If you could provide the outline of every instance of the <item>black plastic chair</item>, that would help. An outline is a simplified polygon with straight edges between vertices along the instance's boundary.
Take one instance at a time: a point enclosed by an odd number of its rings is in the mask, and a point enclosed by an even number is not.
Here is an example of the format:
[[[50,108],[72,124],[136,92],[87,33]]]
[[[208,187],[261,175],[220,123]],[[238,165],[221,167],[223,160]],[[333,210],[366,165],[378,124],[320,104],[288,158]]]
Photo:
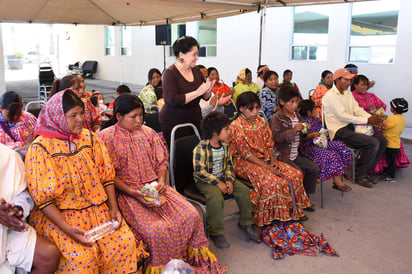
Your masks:
[[[161,129],[159,119],[159,112],[151,112],[153,113],[148,113],[145,115],[144,122],[145,125],[151,128],[157,132],[161,132]]]
[[[46,102],[42,101],[31,101],[27,103],[25,107],[25,111],[30,113],[34,115],[37,119],[39,115],[39,114]],[[35,105],[33,104],[37,104],[38,107],[35,107],[29,108],[30,105]]]
[[[231,104],[227,105],[225,103],[224,108],[224,113],[228,116],[231,121],[234,120],[235,117],[237,113],[237,109],[235,104],[233,100],[234,99],[230,99]]]

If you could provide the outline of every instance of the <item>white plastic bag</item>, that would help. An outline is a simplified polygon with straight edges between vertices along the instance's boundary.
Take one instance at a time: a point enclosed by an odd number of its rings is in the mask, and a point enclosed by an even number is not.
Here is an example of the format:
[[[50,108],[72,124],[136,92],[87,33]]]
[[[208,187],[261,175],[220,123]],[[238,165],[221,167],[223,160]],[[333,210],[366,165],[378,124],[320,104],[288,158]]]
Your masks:
[[[327,131],[327,130],[323,128],[319,131],[320,135],[321,136],[314,138],[313,139],[313,143],[318,146],[323,148],[327,148],[328,140],[326,135]]]

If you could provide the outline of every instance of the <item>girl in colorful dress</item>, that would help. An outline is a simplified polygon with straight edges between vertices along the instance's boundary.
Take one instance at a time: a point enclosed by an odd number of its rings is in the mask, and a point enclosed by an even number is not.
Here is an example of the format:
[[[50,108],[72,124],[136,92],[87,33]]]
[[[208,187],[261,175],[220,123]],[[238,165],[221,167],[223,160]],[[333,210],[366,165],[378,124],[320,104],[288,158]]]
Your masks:
[[[144,104],[136,95],[124,94],[116,98],[114,106],[114,117],[118,120],[115,125],[104,130],[99,134],[105,143],[111,156],[116,172],[115,183],[118,193],[117,197],[120,209],[126,221],[131,227],[137,239],[142,239],[148,246],[151,256],[151,262],[145,273],[160,273],[162,268],[171,258],[182,259],[191,265],[197,273],[223,273],[227,270],[219,264],[216,258],[208,249],[208,241],[204,233],[202,220],[194,207],[172,188],[166,185],[166,180],[168,160],[168,153],[166,147],[154,130],[142,124],[144,115]],[[145,184],[157,181],[156,189],[162,197],[160,205],[145,200],[141,191]]]
[[[278,74],[274,71],[267,71],[264,76],[264,86],[259,94],[259,98],[265,115],[269,122],[273,115],[279,108],[279,103],[278,94],[279,90],[278,85]]]
[[[161,79],[162,76],[160,71],[155,68],[153,68],[149,70],[148,75],[148,82],[145,87],[141,90],[139,94],[139,98],[141,99],[145,106],[146,111],[151,111],[151,106],[153,105],[157,105],[160,109],[163,105],[162,100],[163,102],[162,80]]]
[[[320,137],[320,132],[322,127],[318,120],[318,114],[315,102],[311,100],[302,100],[299,105],[299,112],[303,120],[308,126],[308,133],[303,138],[301,153],[319,166],[320,171],[318,177],[321,180],[328,180],[333,177],[333,188],[345,192],[349,191],[352,189],[342,181],[342,176],[344,173],[344,168],[351,166],[352,164],[351,160],[353,156],[353,153],[349,151],[344,143],[339,141],[328,141],[326,149],[314,144],[313,140]]]
[[[382,107],[385,112],[387,107],[385,103],[381,100],[373,93],[367,91],[370,86],[370,81],[366,76],[362,75],[358,75],[353,82],[351,89],[353,91],[352,93],[361,108],[362,107],[367,112],[371,113],[378,109]],[[400,150],[396,157],[395,164],[396,162],[396,168],[406,168],[410,165],[410,161],[405,151],[402,141],[400,139]],[[379,160],[374,169],[368,172],[374,174],[378,174],[382,173],[384,169],[388,167],[385,154],[379,159]],[[381,131],[376,131],[376,133],[381,134]]]
[[[64,90],[54,95],[46,104],[40,113],[35,130],[36,139],[31,146],[26,157],[26,177],[28,184],[28,188],[36,206],[31,213],[30,222],[37,232],[55,244],[62,255],[57,273],[131,273],[137,271],[138,252],[133,234],[123,220],[116,201],[114,182],[115,173],[106,148],[101,140],[90,131],[83,128],[84,120],[84,103],[72,90]],[[118,222],[115,231],[94,242],[88,240],[85,236],[85,232],[113,220]]]
[[[254,222],[259,235],[264,225],[269,225],[275,220],[285,221],[294,220],[306,220],[307,218],[302,209],[311,205],[303,186],[303,173],[285,163],[275,160],[273,152],[274,143],[269,126],[263,118],[258,115],[260,108],[260,101],[257,95],[252,92],[245,92],[238,97],[237,106],[239,115],[230,125],[229,142],[235,174],[238,176],[248,180],[253,184],[253,190],[250,194],[253,210],[253,214]]]
[[[32,142],[34,129],[37,120],[35,116],[28,112],[22,111],[23,103],[22,105],[22,100],[19,94],[13,91],[8,91],[1,96],[0,103],[0,143],[1,143],[12,149],[16,149],[28,145]],[[23,150],[18,153],[25,153]]]

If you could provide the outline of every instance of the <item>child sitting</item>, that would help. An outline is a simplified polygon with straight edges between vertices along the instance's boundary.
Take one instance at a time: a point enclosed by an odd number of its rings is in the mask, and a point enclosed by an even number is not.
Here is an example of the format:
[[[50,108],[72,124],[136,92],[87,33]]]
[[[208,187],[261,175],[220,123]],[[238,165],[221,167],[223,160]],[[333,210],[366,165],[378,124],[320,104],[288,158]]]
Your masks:
[[[302,100],[299,105],[299,112],[302,117],[303,122],[307,123],[308,127],[308,133],[303,139],[301,153],[318,165],[320,169],[318,178],[321,180],[328,180],[333,177],[333,188],[345,192],[350,191],[351,187],[345,185],[342,179],[342,175],[344,174],[344,168],[351,166],[352,164],[351,160],[353,156],[353,152],[349,151],[344,143],[339,141],[327,141],[327,147],[322,147],[314,144],[314,139],[319,137],[322,127],[318,120],[318,114],[315,102],[311,100]]]
[[[309,194],[315,193],[317,180],[319,172],[319,167],[309,159],[299,153],[299,149],[301,142],[301,138],[302,132],[306,134],[305,130],[305,126],[302,121],[300,114],[296,112],[300,99],[300,94],[298,90],[291,86],[282,86],[278,95],[281,108],[271,119],[271,128],[276,147],[281,154],[278,159],[285,162],[294,167],[304,171],[305,175],[303,183],[306,193]],[[312,212],[315,208],[313,204],[308,210]]]
[[[385,128],[383,131],[383,136],[387,139],[388,143],[385,153],[386,160],[388,167],[383,169],[384,180],[390,182],[396,182],[395,179],[396,165],[395,163],[396,157],[400,150],[400,136],[404,130],[405,124],[405,119],[403,113],[408,112],[408,102],[403,98],[394,98],[390,103],[391,111],[394,115],[388,117],[385,122]]]
[[[226,142],[230,123],[229,118],[224,114],[217,111],[213,111],[202,120],[200,128],[201,128],[202,139],[198,145],[194,148],[193,160],[194,172],[194,178],[197,188],[206,198],[206,208],[209,227],[209,234],[216,247],[223,249],[231,247],[224,237],[223,211],[225,194],[230,194],[234,196],[240,210],[240,216],[238,226],[247,233],[249,239],[257,241],[259,236],[254,230],[252,226],[253,221],[252,216],[252,208],[249,195],[249,189],[243,184],[235,179],[229,146]]]

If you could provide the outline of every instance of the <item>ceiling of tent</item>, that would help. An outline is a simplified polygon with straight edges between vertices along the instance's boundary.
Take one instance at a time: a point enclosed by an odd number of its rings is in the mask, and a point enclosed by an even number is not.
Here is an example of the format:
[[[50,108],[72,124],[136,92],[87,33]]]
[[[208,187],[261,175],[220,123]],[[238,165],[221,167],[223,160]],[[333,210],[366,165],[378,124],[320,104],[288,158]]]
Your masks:
[[[152,25],[193,21],[236,15],[248,12],[258,11],[263,7],[276,7],[321,4],[343,3],[365,1],[369,0],[248,0],[130,0],[11,0],[0,0],[0,22],[32,22],[55,23],[84,24],[102,24],[107,25],[114,24],[137,25]]]

